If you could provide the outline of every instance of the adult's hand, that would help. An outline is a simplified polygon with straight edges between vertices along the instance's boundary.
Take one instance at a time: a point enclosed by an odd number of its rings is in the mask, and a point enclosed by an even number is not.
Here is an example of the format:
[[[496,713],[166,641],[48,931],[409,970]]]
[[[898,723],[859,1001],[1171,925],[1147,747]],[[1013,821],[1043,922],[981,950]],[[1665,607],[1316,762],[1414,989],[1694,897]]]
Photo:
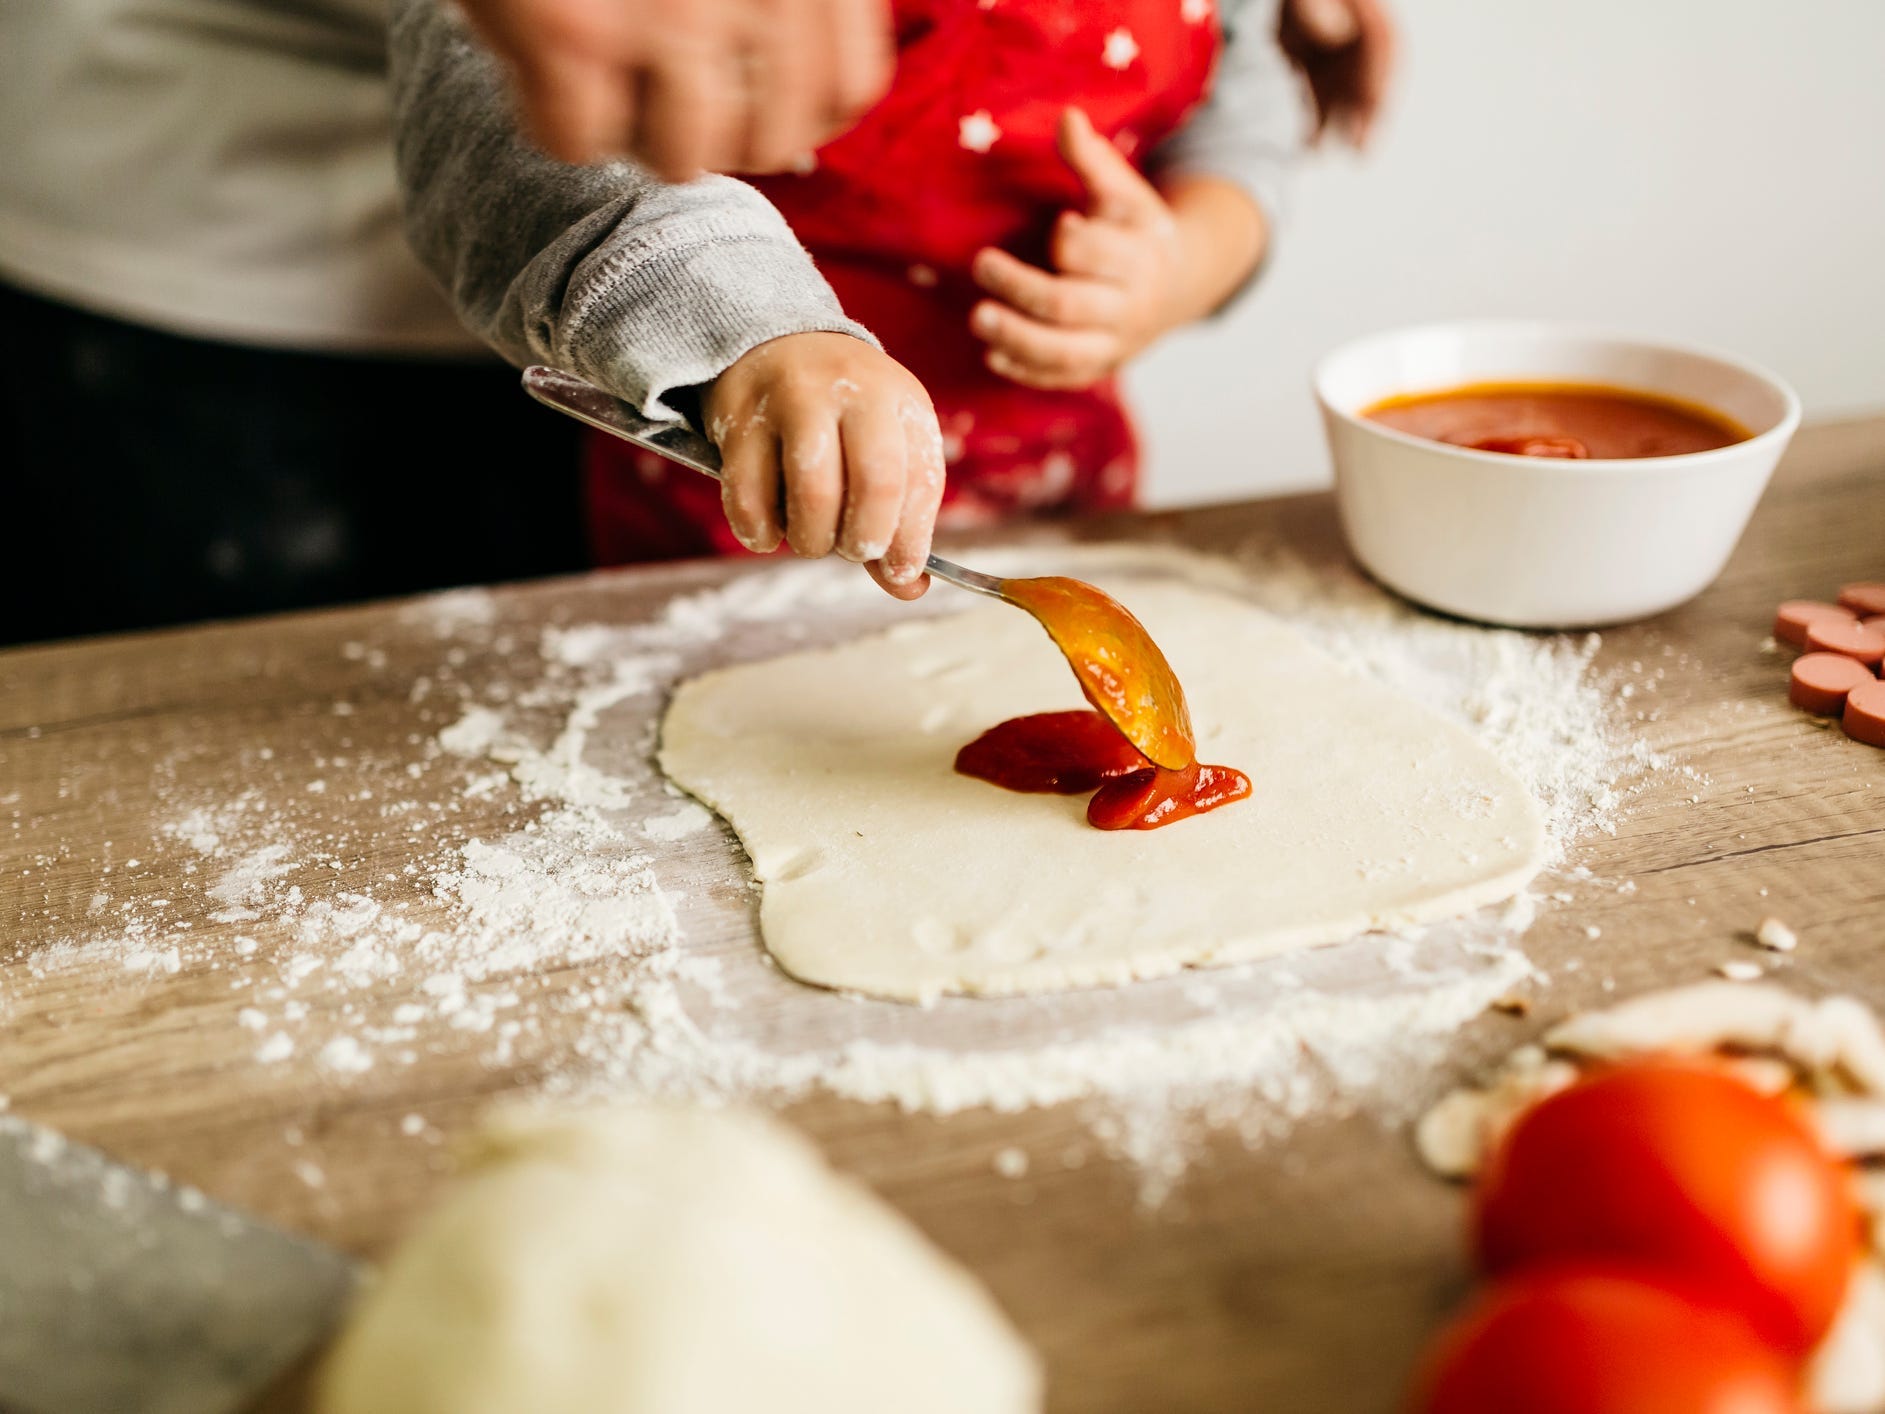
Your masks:
[[[554,156],[576,163],[631,156],[667,180],[684,181],[704,170],[759,172],[784,169],[852,122],[886,89],[893,68],[894,45],[888,0],[458,0],[480,35],[509,64],[525,120],[540,144]]]
[[[1333,127],[1358,149],[1366,142],[1383,106],[1396,58],[1397,39],[1393,22],[1382,0],[1285,0],[1278,29],[1282,46],[1309,82],[1316,108],[1316,138]]]

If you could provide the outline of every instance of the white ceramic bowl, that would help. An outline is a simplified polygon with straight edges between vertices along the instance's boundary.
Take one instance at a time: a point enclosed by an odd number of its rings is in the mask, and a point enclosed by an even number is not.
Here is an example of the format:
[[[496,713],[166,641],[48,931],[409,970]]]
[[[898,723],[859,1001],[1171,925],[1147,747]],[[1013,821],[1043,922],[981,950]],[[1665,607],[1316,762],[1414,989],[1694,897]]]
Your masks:
[[[1394,590],[1435,609],[1468,618],[1523,627],[1571,627],[1612,623],[1656,614],[1694,597],[1720,573],[1800,418],[1799,402],[1788,385],[1753,364],[1699,349],[1553,323],[1474,321],[1427,325],[1369,336],[1339,348],[1320,361],[1313,378],[1333,458],[1340,515],[1351,548],[1368,571]],[[1750,430],[1751,439],[1720,449],[1676,456],[1622,460],[1557,460],[1492,454],[1418,438],[1363,419],[1362,410],[1391,395],[1503,380],[1593,382],[1667,395],[1718,410]]]

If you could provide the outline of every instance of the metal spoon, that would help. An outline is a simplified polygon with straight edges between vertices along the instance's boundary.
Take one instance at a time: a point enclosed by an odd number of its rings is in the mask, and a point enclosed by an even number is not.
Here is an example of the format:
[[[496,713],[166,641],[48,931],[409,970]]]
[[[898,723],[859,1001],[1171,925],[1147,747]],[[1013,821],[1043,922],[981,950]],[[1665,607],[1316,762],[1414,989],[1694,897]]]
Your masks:
[[[1086,697],[1152,762],[1176,770],[1195,760],[1195,741],[1185,696],[1167,660],[1139,621],[1113,599],[1085,582],[1063,577],[1008,579],[977,572],[931,553],[925,567],[928,573],[964,589],[1020,607],[1039,621],[1068,660]],[[604,432],[717,480],[721,473],[720,453],[711,442],[683,424],[657,424],[641,417],[618,398],[578,377],[548,367],[532,366],[523,373],[524,389],[539,402]]]

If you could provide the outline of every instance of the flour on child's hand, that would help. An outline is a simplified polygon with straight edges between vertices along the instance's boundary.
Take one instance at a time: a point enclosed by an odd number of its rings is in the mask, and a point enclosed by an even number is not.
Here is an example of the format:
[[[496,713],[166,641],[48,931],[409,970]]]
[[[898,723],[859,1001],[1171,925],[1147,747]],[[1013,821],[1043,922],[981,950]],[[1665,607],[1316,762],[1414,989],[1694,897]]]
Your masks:
[[[832,451],[832,436],[829,429],[821,427],[817,432],[790,442],[787,452],[791,472],[802,475],[816,470],[828,459]]]
[[[753,405],[751,412],[745,422],[745,427],[750,430],[757,429],[762,430],[770,425],[769,411],[770,393],[762,392]]]

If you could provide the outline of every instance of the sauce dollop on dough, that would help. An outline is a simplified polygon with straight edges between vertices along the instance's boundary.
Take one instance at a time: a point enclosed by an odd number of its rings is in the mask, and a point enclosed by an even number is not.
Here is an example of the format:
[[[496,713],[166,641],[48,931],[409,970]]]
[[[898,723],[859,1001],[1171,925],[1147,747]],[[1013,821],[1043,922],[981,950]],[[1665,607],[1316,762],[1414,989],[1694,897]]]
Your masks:
[[[1002,722],[962,748],[955,761],[956,771],[1019,792],[1077,794],[1094,791],[1087,810],[1088,823],[1099,829],[1154,829],[1244,799],[1252,792],[1249,777],[1233,768],[1192,763],[1176,770],[1157,766],[1129,743],[1108,718],[1097,710],[1073,710],[1026,715]]]

